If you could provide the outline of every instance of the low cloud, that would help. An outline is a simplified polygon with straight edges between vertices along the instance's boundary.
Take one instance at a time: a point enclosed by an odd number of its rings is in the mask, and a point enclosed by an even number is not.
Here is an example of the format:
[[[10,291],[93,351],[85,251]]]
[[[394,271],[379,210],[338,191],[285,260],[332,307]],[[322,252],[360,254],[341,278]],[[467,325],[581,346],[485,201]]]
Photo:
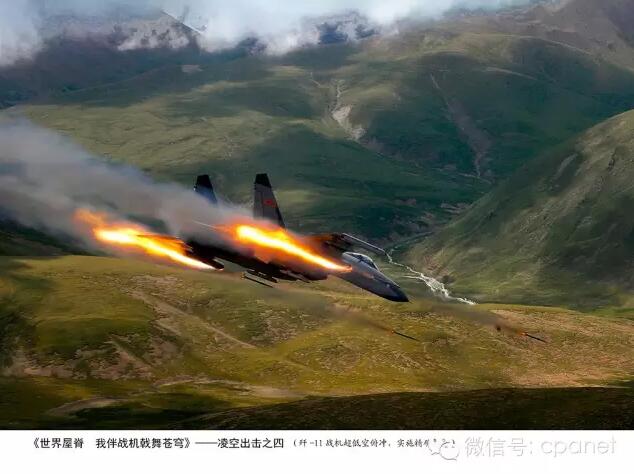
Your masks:
[[[247,38],[256,38],[268,53],[283,53],[303,45],[314,44],[320,40],[320,25],[332,18],[354,14],[356,19],[343,26],[343,31],[357,28],[359,19],[369,27],[381,30],[392,26],[399,20],[436,18],[454,8],[474,9],[479,8],[494,9],[528,2],[528,0],[390,0],[308,0],[299,2],[295,0],[40,0],[13,0],[0,3],[0,67],[30,57],[42,47],[49,35],[73,33],[95,34],[114,29],[114,25],[136,20],[140,17],[156,16],[162,9],[200,32],[198,40],[201,46],[209,50],[216,50],[234,46]],[[162,41],[155,41],[156,37],[170,37],[166,45],[176,48],[188,44],[191,38],[183,32],[163,31],[163,25],[151,26],[149,35],[143,36],[143,29],[138,22],[128,29],[130,36],[122,45],[123,49],[164,46]],[[80,22],[90,20],[89,25],[77,26]]]
[[[31,9],[30,0],[15,0],[10,2],[3,2],[0,6],[0,67],[11,64],[22,58],[28,57],[36,51],[42,46],[42,40],[39,29],[39,16]]]

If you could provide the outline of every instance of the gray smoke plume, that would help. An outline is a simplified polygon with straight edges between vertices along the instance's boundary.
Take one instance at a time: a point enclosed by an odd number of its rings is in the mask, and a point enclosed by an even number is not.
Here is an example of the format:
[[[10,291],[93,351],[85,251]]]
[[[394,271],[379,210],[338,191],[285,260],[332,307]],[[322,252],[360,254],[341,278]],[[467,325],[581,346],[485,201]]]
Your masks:
[[[133,168],[106,162],[92,155],[62,135],[37,126],[25,120],[0,121],[0,213],[27,227],[34,228],[62,237],[70,237],[90,245],[92,241],[75,219],[75,212],[81,208],[107,212],[111,216],[120,219],[127,219],[147,224],[156,229],[177,236],[186,233],[190,236],[196,229],[196,221],[215,224],[240,213],[240,209],[211,207],[206,200],[193,192],[175,184],[157,183]]]

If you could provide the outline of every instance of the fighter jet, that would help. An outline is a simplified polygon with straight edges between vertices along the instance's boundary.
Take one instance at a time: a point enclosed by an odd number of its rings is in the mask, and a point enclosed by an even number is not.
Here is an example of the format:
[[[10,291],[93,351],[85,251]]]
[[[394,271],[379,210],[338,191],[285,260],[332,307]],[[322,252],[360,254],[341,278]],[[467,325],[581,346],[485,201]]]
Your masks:
[[[385,250],[345,233],[336,233],[302,236],[300,241],[316,253],[334,263],[337,268],[326,268],[297,259],[263,258],[256,247],[228,238],[223,238],[222,232],[217,232],[217,243],[211,243],[195,237],[186,240],[189,255],[218,269],[224,268],[222,261],[234,263],[245,269],[243,277],[254,282],[268,286],[281,280],[308,282],[325,279],[332,275],[383,298],[397,302],[408,302],[408,298],[399,285],[382,273],[370,257],[357,251],[362,250],[385,256]],[[253,217],[259,221],[264,221],[274,229],[285,231],[286,227],[277,201],[267,174],[257,174],[254,183]],[[196,180],[194,191],[209,201],[212,206],[219,206],[209,175],[199,175]],[[219,230],[213,226],[209,225],[210,230]]]

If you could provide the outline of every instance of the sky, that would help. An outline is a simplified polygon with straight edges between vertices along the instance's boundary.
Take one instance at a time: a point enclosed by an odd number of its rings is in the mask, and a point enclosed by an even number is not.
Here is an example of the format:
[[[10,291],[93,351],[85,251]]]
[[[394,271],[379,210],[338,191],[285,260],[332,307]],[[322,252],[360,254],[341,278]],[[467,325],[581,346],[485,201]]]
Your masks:
[[[318,37],[311,19],[356,11],[365,17],[375,26],[386,27],[401,19],[427,19],[437,17],[452,8],[496,8],[525,2],[529,0],[293,0],[8,0],[0,2],[0,66],[12,64],[17,60],[31,56],[43,46],[42,26],[46,17],[53,14],[72,14],[77,17],[94,16],[106,16],[115,10],[135,12],[163,9],[179,17],[187,6],[190,16],[206,26],[202,45],[212,50],[232,46],[244,39],[256,37],[274,53],[282,53],[300,46],[316,42]]]

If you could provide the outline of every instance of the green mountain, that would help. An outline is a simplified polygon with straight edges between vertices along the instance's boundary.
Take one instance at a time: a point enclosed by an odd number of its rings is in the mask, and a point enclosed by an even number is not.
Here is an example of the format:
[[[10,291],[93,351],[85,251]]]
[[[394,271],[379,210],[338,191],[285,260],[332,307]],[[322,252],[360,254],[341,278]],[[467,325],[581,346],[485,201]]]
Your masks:
[[[509,179],[479,201],[467,213],[427,241],[416,246],[409,254],[410,260],[433,270],[436,274],[448,276],[454,290],[487,301],[515,301],[536,304],[565,304],[578,307],[614,305],[632,308],[634,253],[634,215],[631,207],[634,203],[632,181],[634,177],[634,110],[617,116],[597,126],[529,163]]]
[[[607,118],[634,107],[634,73],[623,64],[596,52],[544,37],[539,30],[532,36],[518,26],[534,10],[526,8],[503,14],[481,14],[411,27],[395,37],[371,37],[363,41],[306,48],[281,57],[189,54],[126,80],[53,95],[14,109],[40,123],[70,135],[92,151],[141,168],[159,178],[191,185],[192,176],[202,171],[211,173],[223,192],[236,202],[248,202],[252,174],[266,169],[271,175],[292,226],[309,231],[329,229],[347,230],[382,242],[394,241],[437,228],[535,156]]]
[[[493,28],[505,33],[539,37],[553,42],[562,43],[601,57],[612,62],[630,67],[634,66],[634,59],[632,52],[634,45],[634,2],[630,0],[553,0],[544,2],[535,2],[538,4],[521,12],[482,17],[474,23],[481,27],[489,29]]]
[[[632,428],[633,280],[634,221],[631,214],[634,141],[634,79],[632,43],[632,1],[571,0],[500,11],[456,14],[445,20],[413,25],[396,35],[302,49],[283,56],[253,55],[247,48],[212,56],[196,50],[115,52],[102,46],[92,58],[89,44],[56,44],[55,54],[32,69],[0,70],[0,99],[4,105],[19,104],[1,114],[23,116],[65,134],[104,159],[136,166],[157,179],[190,185],[196,173],[210,173],[220,192],[239,204],[249,204],[254,173],[269,172],[289,226],[300,231],[349,231],[382,244],[400,244],[412,266],[429,269],[454,292],[492,303],[475,306],[441,304],[401,267],[379,262],[413,298],[409,305],[393,305],[337,280],[314,284],[281,284],[277,290],[255,286],[229,271],[222,274],[197,272],[128,259],[73,255],[72,245],[1,220],[0,227],[0,428]],[[394,329],[418,340],[399,338]],[[525,337],[525,331],[546,341]]]

